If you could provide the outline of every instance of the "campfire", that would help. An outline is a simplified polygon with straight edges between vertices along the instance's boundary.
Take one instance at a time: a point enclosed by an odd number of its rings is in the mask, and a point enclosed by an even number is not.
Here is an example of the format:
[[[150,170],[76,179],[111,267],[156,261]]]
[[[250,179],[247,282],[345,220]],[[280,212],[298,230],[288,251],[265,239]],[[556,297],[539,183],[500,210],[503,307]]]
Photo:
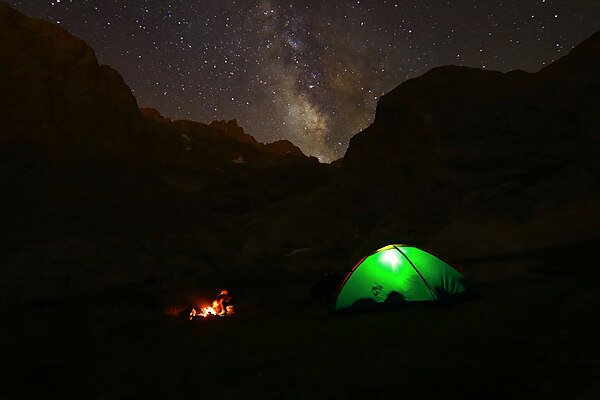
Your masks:
[[[197,318],[220,317],[226,317],[232,315],[235,311],[228,290],[222,290],[213,301],[211,306],[192,307],[189,313],[189,321]]]

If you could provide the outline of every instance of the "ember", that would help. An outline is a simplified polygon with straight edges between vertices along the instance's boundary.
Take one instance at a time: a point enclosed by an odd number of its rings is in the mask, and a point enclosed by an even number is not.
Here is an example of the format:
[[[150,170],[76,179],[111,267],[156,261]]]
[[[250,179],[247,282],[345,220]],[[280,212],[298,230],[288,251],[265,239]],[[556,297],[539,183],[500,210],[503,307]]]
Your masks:
[[[212,303],[212,306],[199,307],[199,310],[196,310],[196,308],[192,308],[189,315],[189,321],[199,317],[201,318],[205,318],[213,316],[225,317],[234,314],[234,307],[232,303],[231,298],[227,290],[222,290],[220,293]]]

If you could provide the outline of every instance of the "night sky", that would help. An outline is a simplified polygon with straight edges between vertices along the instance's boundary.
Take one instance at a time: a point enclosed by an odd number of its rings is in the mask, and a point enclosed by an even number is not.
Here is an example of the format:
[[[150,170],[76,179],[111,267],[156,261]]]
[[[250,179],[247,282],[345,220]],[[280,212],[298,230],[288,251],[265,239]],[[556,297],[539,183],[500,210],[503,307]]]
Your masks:
[[[520,69],[532,72],[568,53],[571,48],[600,29],[600,0],[425,1],[405,0],[306,1],[148,0],[113,1],[81,0],[25,0],[7,2],[23,13],[52,21],[85,40],[94,48],[101,63],[110,65],[119,70],[142,106],[157,108],[165,116],[175,119],[190,119],[206,123],[219,119],[237,119],[247,132],[264,142],[287,138],[309,153],[326,162],[343,156],[350,137],[371,123],[378,97],[405,81],[440,65],[456,64],[505,71]]]

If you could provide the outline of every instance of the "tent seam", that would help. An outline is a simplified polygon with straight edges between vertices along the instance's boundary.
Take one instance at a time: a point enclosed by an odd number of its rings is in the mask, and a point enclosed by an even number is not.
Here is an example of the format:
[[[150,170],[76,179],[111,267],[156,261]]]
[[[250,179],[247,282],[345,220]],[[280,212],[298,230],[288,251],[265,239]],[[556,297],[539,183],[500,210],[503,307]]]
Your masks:
[[[400,252],[413,268],[415,271],[419,276],[432,296],[432,300],[438,300],[438,298],[435,294],[426,280],[419,270],[416,267],[404,252],[401,251],[400,248],[395,245],[394,246],[395,249]]]

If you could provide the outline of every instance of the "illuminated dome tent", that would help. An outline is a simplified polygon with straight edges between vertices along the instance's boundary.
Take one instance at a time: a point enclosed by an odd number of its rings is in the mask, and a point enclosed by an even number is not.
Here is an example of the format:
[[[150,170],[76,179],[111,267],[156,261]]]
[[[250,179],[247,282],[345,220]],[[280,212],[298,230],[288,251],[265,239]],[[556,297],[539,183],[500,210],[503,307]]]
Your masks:
[[[431,254],[412,246],[394,244],[386,246],[363,258],[347,276],[338,294],[335,306],[335,311],[358,309],[376,306],[395,305],[406,302],[428,301],[445,302],[456,300],[469,296],[472,291],[469,284],[461,274],[446,263]]]

